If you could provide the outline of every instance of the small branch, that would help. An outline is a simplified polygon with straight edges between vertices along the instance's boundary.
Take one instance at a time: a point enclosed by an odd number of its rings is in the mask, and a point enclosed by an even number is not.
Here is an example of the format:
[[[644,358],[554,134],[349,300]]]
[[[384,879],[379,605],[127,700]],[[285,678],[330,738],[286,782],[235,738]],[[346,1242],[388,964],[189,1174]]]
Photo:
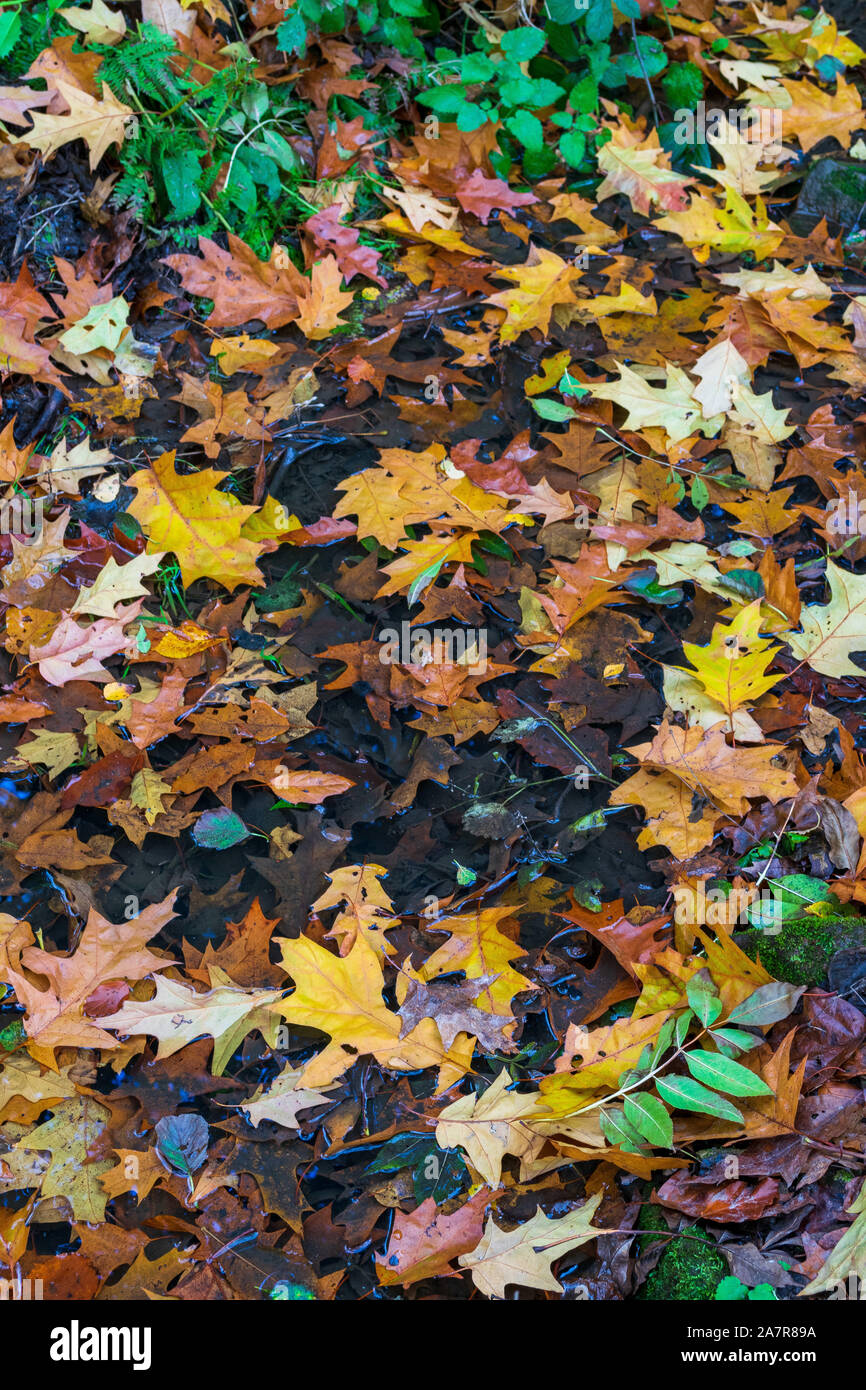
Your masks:
[[[660,117],[651,84],[643,60],[639,45],[635,19],[632,17],[630,22],[635,46],[635,51],[638,63],[647,88],[656,126],[658,127],[661,123]]]

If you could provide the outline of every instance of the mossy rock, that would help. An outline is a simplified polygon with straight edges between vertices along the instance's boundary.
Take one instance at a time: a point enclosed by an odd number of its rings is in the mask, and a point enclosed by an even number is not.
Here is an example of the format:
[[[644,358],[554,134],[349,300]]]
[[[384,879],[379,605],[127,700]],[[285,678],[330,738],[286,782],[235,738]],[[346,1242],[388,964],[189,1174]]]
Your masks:
[[[758,957],[765,968],[774,978],[793,984],[811,987],[825,981],[831,960],[839,951],[854,949],[866,945],[866,918],[839,916],[806,915],[784,923],[776,936],[765,930],[752,930],[736,937],[737,944],[754,960]]]
[[[850,231],[857,223],[866,202],[866,162],[831,157],[818,160],[808,172],[791,219],[792,228],[799,234],[805,235],[826,215],[831,231]]]
[[[650,1274],[638,1297],[651,1301],[712,1301],[721,1279],[729,1274],[727,1262],[715,1247],[696,1239],[678,1237],[671,1240],[655,1269]],[[695,1228],[687,1233],[691,1236],[704,1236],[701,1228]]]

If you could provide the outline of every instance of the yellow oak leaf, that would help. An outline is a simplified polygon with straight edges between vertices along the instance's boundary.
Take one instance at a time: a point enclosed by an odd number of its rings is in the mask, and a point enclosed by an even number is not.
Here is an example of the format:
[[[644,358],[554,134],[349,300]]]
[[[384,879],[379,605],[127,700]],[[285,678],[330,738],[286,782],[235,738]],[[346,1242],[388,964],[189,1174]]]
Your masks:
[[[442,445],[434,444],[422,451],[396,448],[382,450],[376,465],[353,474],[337,485],[345,495],[334,509],[334,517],[357,516],[359,537],[371,536],[391,550],[397,548],[407,534],[407,527],[435,521],[476,531],[491,530],[498,533],[510,522],[506,499],[478,487],[450,462]]]
[[[320,1091],[307,1088],[299,1084],[303,1069],[287,1065],[273,1080],[267,1088],[260,1086],[250,1100],[240,1104],[255,1128],[264,1120],[273,1122],[287,1128],[297,1130],[305,1123],[297,1118],[299,1113],[327,1102],[326,1093],[334,1089],[333,1085],[324,1085]]]
[[[407,542],[403,545],[406,553],[382,568],[383,572],[389,576],[388,581],[378,590],[377,597],[382,597],[407,590],[414,590],[413,598],[420,596],[419,583],[424,587],[433,581],[445,564],[473,564],[472,544],[475,536],[470,534],[459,537],[432,535],[416,542]]]
[[[801,80],[782,79],[782,85],[791,99],[791,105],[781,111],[783,139],[795,137],[807,154],[814,146],[828,136],[837,140],[845,150],[849,147],[852,135],[863,125],[864,118],[861,99],[856,86],[839,74],[835,92],[805,79]]]
[[[401,208],[414,231],[420,233],[430,222],[436,227],[448,232],[454,225],[458,214],[456,209],[436,198],[428,190],[411,188],[404,186],[398,189],[382,186],[381,195]]]
[[[69,107],[68,115],[51,115],[40,112],[31,114],[32,128],[22,136],[23,143],[38,149],[46,160],[65,144],[80,138],[88,145],[90,171],[94,170],[111,145],[121,146],[124,142],[126,120],[135,114],[132,109],[117,100],[107,83],[102,83],[101,101],[64,80],[56,78],[53,86]]]
[[[330,885],[311,906],[315,912],[337,907],[341,908],[327,935],[339,941],[340,955],[347,955],[359,934],[363,934],[380,956],[393,954],[394,947],[384,939],[384,932],[400,923],[393,913],[393,903],[378,880],[389,872],[381,865],[370,863],[361,866],[347,866],[327,875]]]
[[[708,729],[722,722],[733,734],[737,743],[763,743],[764,734],[757,722],[744,709],[736,709],[732,715],[727,715],[725,709],[710,697],[695,675],[683,668],[664,667],[663,689],[666,702],[671,709],[685,713],[689,726],[696,725]]]
[[[109,557],[93,584],[85,586],[80,590],[69,612],[113,618],[118,604],[146,595],[148,591],[142,582],[143,577],[155,573],[164,557],[164,552],[158,552],[139,555],[123,565],[118,565],[113,557]]]
[[[513,1083],[507,1069],[503,1067],[492,1084],[479,1094],[473,1092],[460,1097],[442,1111],[436,1130],[436,1141],[440,1148],[462,1148],[476,1172],[491,1187],[497,1187],[501,1178],[502,1162],[506,1154],[524,1158],[542,1149],[545,1139],[526,1124],[524,1117],[537,1110],[537,1095],[521,1094],[508,1089]]]
[[[737,124],[725,118],[719,130],[707,130],[707,142],[723,161],[723,169],[698,167],[697,171],[706,174],[724,187],[746,196],[765,193],[778,177],[777,168],[760,171],[758,166],[762,163],[776,164],[783,149],[772,133],[777,125],[771,120],[765,120],[762,125],[759,118],[745,134],[740,131]]]
[[[158,817],[163,811],[162,798],[171,793],[171,786],[167,783],[152,768],[146,767],[139,770],[133,778],[129,799],[133,805],[141,808],[149,825],[153,825]]]
[[[104,1222],[107,1197],[99,1179],[113,1167],[111,1160],[91,1158],[91,1150],[100,1142],[110,1115],[108,1109],[89,1096],[78,1095],[53,1106],[51,1117],[24,1137],[4,1157],[4,1162],[16,1172],[16,1160],[35,1150],[49,1153],[50,1160],[40,1184],[41,1196],[45,1199],[55,1198],[68,1205],[74,1220],[95,1223]]]
[[[511,267],[501,266],[496,268],[496,276],[514,282],[516,288],[500,292],[488,297],[488,301],[506,312],[506,318],[498,333],[502,342],[514,341],[525,330],[540,329],[542,333],[547,333],[554,308],[559,305],[572,305],[578,302],[573,288],[584,272],[576,265],[566,261],[552,251],[532,245],[525,264]]]
[[[255,562],[262,550],[261,545],[242,536],[243,523],[256,511],[256,507],[244,505],[217,487],[226,477],[210,467],[188,475],[177,474],[174,464],[175,453],[162,454],[149,468],[138,471],[128,480],[138,493],[128,509],[148,535],[148,553],[172,551],[178,558],[185,586],[202,577],[216,578],[229,589],[243,583],[261,585],[265,582]]]
[[[725,207],[721,208],[708,197],[693,196],[686,211],[671,213],[655,223],[662,230],[677,234],[693,251],[697,261],[704,263],[712,250],[734,253],[750,251],[760,260],[776,251],[784,239],[784,231],[769,220],[764,204],[758,196],[755,211],[734,188],[727,188]]]
[[[590,1029],[578,1029],[575,1055],[581,1057],[581,1065],[572,1071],[559,1072],[542,1080],[540,1090],[544,1104],[551,1107],[551,1119],[555,1118],[556,1112],[568,1109],[564,1097],[573,1105],[575,1100],[574,1092],[595,1091],[600,1088],[616,1089],[625,1071],[635,1066],[646,1045],[653,1042],[672,1011],[664,1010],[648,1016],[623,1018],[612,1024]]]
[[[78,30],[92,43],[112,46],[120,42],[126,32],[126,21],[122,14],[107,7],[103,0],[92,0],[91,7],[65,8],[58,11],[70,26]]]
[[[646,140],[634,143],[634,134],[623,127],[613,128],[612,138],[598,149],[597,160],[599,171],[606,176],[595,194],[600,202],[620,192],[627,196],[634,211],[648,216],[653,205],[672,211],[680,211],[687,206],[688,196],[685,189],[696,181],[671,170],[671,155],[660,146],[658,134],[654,129]]]
[[[691,789],[672,775],[641,768],[611,794],[610,805],[641,805],[646,812],[647,822],[636,841],[641,849],[663,844],[677,860],[688,859],[712,843],[718,814],[712,807],[701,806],[700,816],[695,816],[694,800]]]
[[[772,760],[784,750],[777,744],[757,748],[735,748],[727,744],[724,731],[718,727],[705,732],[699,728],[682,729],[664,720],[652,741],[629,749],[641,764],[673,775],[700,796],[713,802],[720,811],[732,815],[744,815],[748,809],[748,799],[766,798],[774,803],[797,795],[799,787],[796,777],[788,769],[774,766]]]
[[[706,351],[691,368],[692,373],[700,378],[700,385],[694,389],[693,395],[701,404],[702,410],[706,418],[730,411],[733,405],[733,389],[736,382],[750,383],[751,373],[748,365],[730,338],[725,338]]]
[[[441,1062],[445,1052],[424,1044],[414,1045],[412,1035],[400,1041],[401,1017],[386,1006],[382,997],[384,978],[379,956],[363,935],[359,935],[348,955],[340,957],[306,937],[280,941],[282,965],[296,985],[293,994],[273,1007],[287,1021],[324,1032],[332,1041],[303,1067],[300,1084],[317,1090],[339,1077],[362,1054],[373,1054],[382,1065],[403,1069]]]
[[[277,989],[246,989],[224,984],[202,993],[181,982],[160,976],[156,981],[156,992],[149,1001],[127,1000],[121,1009],[100,1019],[101,1024],[125,1036],[145,1034],[159,1039],[157,1059],[168,1057],[198,1038],[205,1036],[214,1037],[218,1046],[227,1037],[231,1040],[228,1050],[228,1057],[252,1027],[261,1027],[265,1020],[274,1021],[270,1008],[280,999],[281,991]],[[219,1054],[215,1049],[213,1069],[215,1075],[222,1074],[218,1059],[222,1060],[227,1049],[224,1044]]]
[[[511,962],[526,953],[501,931],[498,923],[514,913],[514,909],[508,906],[481,908],[438,920],[429,927],[432,932],[449,932],[449,939],[428,958],[418,974],[427,983],[442,974],[461,971],[468,980],[493,977],[479,992],[476,1001],[478,1007],[492,1014],[509,1015],[511,1002],[517,993],[536,988],[528,979],[511,968]]]
[[[729,717],[741,706],[756,700],[783,679],[783,675],[767,676],[766,669],[781,648],[760,636],[762,600],[758,599],[743,608],[729,625],[715,624],[710,641],[706,646],[683,642],[683,652],[695,669],[697,680]]]
[[[0,979],[13,987],[19,1003],[25,1007],[24,1024],[32,1053],[50,1062],[52,1051],[56,1046],[113,1048],[117,1041],[104,1029],[105,1019],[92,1020],[83,1014],[86,1002],[103,983],[114,980],[137,981],[171,963],[146,949],[145,945],[174,915],[174,892],[161,903],[149,905],[133,920],[113,925],[92,908],[76,950],[70,955],[53,954],[35,946],[29,925],[0,913]],[[41,988],[42,976],[48,981],[48,989]]]
[[[695,388],[686,373],[674,364],[667,367],[667,378],[663,386],[655,386],[631,368],[617,361],[619,380],[611,382],[592,382],[589,389],[595,398],[613,401],[627,411],[626,428],[632,430],[650,426],[662,427],[673,442],[678,442],[697,432],[711,438],[717,434],[723,423],[723,416],[715,415],[708,419],[704,418],[701,402],[695,398]]]
[[[339,313],[353,303],[353,292],[341,290],[342,274],[335,256],[329,255],[313,264],[310,282],[304,282],[308,287],[308,293],[298,295],[298,326],[310,340],[318,340],[327,336],[336,328],[345,324]]]
[[[563,1294],[563,1288],[552,1272],[552,1263],[584,1243],[595,1239],[607,1229],[593,1227],[591,1222],[604,1193],[598,1192],[579,1207],[564,1216],[551,1218],[539,1209],[532,1218],[511,1231],[504,1231],[490,1215],[481,1241],[473,1251],[459,1256],[458,1265],[469,1270],[477,1288],[487,1297],[504,1299],[507,1285],[519,1285]]]
[[[789,634],[786,639],[795,657],[808,663],[816,672],[833,677],[862,676],[862,669],[851,660],[851,652],[866,650],[866,576],[850,573],[828,558],[826,566],[826,576],[830,591],[830,601],[825,605],[811,605],[802,609],[800,621],[803,632]]]

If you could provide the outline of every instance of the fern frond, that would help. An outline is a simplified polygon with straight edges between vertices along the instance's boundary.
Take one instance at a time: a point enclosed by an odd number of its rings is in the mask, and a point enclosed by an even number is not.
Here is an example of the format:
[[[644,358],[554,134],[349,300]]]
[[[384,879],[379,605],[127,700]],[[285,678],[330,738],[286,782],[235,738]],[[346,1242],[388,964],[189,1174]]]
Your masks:
[[[129,39],[105,53],[99,72],[99,79],[106,82],[121,100],[131,88],[139,97],[147,97],[156,103],[171,106],[182,100],[185,92],[189,90],[190,83],[173,71],[169,60],[178,54],[173,38],[157,30],[152,24],[141,24],[137,38]]]

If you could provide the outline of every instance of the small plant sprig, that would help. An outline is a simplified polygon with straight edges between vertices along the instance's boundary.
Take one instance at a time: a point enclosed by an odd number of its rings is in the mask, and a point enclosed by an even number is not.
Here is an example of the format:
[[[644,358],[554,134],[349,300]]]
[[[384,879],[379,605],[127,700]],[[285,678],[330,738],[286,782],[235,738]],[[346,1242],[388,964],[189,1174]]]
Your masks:
[[[704,967],[689,979],[686,990],[689,1007],[663,1023],[654,1044],[647,1044],[636,1064],[621,1075],[618,1088],[606,1096],[562,1114],[535,1115],[534,1119],[563,1120],[598,1110],[601,1130],[610,1143],[629,1153],[642,1153],[646,1145],[670,1149],[674,1147],[672,1110],[682,1110],[742,1124],[744,1116],[728,1098],[771,1096],[775,1093],[763,1079],[733,1059],[759,1045],[763,1038],[748,1028],[771,1023],[787,1015],[800,992],[776,981],[758,988],[717,1027],[724,1008],[708,968]],[[678,1061],[684,1061],[688,1076],[671,1070]],[[714,1044],[715,1052],[699,1046],[704,1039]],[[696,1033],[688,1035],[695,1024],[701,1025]]]

